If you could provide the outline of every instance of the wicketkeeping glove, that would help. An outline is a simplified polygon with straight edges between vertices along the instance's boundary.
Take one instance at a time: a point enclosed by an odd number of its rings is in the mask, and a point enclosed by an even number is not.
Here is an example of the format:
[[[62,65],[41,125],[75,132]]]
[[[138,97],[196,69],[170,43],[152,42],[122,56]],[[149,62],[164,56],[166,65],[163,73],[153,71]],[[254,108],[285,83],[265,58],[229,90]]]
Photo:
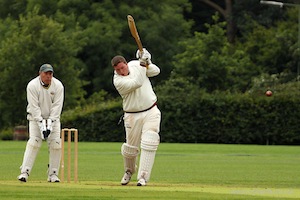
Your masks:
[[[149,51],[148,51],[144,48],[143,47],[143,52],[141,52],[138,50],[137,49],[136,56],[139,59],[141,67],[142,66],[147,66],[152,63],[151,60],[151,55]]]
[[[38,124],[40,131],[42,139],[44,140],[48,137],[44,137],[47,135],[46,123],[46,121],[44,118],[42,121],[38,122]]]
[[[47,128],[46,132],[47,138],[49,136],[52,131],[52,120],[51,119],[47,119],[47,125],[46,130]]]

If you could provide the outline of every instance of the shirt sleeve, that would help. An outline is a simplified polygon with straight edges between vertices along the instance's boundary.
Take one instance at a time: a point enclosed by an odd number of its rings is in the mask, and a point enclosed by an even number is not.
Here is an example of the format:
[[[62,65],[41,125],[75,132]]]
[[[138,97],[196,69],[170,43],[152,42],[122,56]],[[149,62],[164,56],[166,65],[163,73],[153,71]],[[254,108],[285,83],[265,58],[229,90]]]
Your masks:
[[[152,64],[149,65],[146,73],[147,77],[152,77],[157,76],[160,72],[160,68],[156,65],[152,63]]]
[[[53,102],[50,109],[50,114],[49,119],[51,119],[53,121],[59,120],[62,110],[64,99],[64,89],[63,85],[59,82],[59,84],[57,86],[56,94],[55,94]]]
[[[121,76],[117,74],[114,75],[114,84],[120,95],[124,95],[129,93],[135,90],[143,85],[143,83],[147,77],[146,76],[146,67],[134,66],[132,67],[131,68],[130,75],[126,76]]]
[[[40,110],[38,95],[39,97],[38,91],[35,87],[35,86],[32,81],[27,87],[27,96],[28,104],[30,105],[31,111],[31,115],[35,121],[42,121],[43,119],[41,115],[41,108]]]

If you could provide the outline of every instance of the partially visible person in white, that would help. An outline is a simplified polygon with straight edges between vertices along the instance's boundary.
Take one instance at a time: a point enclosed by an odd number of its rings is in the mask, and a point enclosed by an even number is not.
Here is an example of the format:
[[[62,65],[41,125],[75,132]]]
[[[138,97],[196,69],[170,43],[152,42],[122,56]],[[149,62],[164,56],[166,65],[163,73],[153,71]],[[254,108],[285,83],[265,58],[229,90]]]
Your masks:
[[[159,67],[151,62],[151,55],[145,48],[142,53],[138,50],[136,54],[139,60],[133,60],[127,63],[126,59],[122,56],[118,55],[114,57],[111,61],[114,71],[113,83],[123,100],[124,119],[124,123],[126,135],[126,142],[121,145],[121,152],[123,156],[125,174],[121,180],[121,185],[127,185],[137,169],[136,161],[139,154],[141,151],[137,177],[137,186],[145,186],[149,180],[154,162],[157,149],[160,142],[160,136],[159,136],[161,117],[161,113],[157,106],[157,97],[153,90],[149,77],[157,76],[160,72]]]
[[[23,182],[27,182],[43,140],[46,140],[48,145],[49,153],[48,175],[47,180],[49,182],[61,182],[58,177],[61,157],[61,146],[60,131],[61,129],[60,118],[64,101],[64,87],[62,83],[53,76],[53,67],[49,64],[43,64],[40,68],[39,75],[28,83],[26,91],[27,91],[27,99],[28,103],[27,110],[27,119],[29,122],[29,137],[24,154],[23,161],[21,167],[21,173],[18,177],[19,180]]]

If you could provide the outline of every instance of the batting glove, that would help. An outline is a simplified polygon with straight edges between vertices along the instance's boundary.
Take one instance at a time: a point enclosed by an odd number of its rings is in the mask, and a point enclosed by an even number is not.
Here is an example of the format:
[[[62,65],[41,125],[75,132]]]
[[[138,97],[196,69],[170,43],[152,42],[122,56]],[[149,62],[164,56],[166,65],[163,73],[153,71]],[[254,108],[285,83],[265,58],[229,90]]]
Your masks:
[[[151,55],[149,51],[148,51],[144,48],[143,47],[143,52],[141,52],[138,50],[137,49],[136,56],[139,59],[141,67],[142,66],[147,66],[152,63],[151,60]]]

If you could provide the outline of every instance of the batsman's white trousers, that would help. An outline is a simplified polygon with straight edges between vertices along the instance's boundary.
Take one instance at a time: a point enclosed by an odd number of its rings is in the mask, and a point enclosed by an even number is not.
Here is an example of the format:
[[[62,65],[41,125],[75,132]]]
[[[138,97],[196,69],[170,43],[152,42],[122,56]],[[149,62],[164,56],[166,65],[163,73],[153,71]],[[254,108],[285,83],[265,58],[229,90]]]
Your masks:
[[[141,154],[138,173],[138,179],[143,178],[148,182],[150,178],[150,176],[154,162],[156,150],[158,146],[159,142],[159,136],[161,117],[161,111],[155,106],[147,111],[142,112],[138,113],[125,113],[124,118],[124,123],[126,134],[126,143],[130,146],[141,148]],[[135,169],[133,167],[135,164],[136,158],[128,158],[124,157],[124,169],[130,169],[131,172],[135,172]],[[144,144],[141,147],[141,143],[145,143]],[[149,142],[149,145],[145,144]]]
[[[142,112],[138,113],[125,113],[124,116],[124,123],[126,135],[126,143],[129,145],[139,147],[140,145],[141,140],[144,134],[147,134],[147,132],[154,132],[158,134],[159,134],[160,128],[161,117],[161,113],[157,106],[154,106],[153,108],[147,111]]]

